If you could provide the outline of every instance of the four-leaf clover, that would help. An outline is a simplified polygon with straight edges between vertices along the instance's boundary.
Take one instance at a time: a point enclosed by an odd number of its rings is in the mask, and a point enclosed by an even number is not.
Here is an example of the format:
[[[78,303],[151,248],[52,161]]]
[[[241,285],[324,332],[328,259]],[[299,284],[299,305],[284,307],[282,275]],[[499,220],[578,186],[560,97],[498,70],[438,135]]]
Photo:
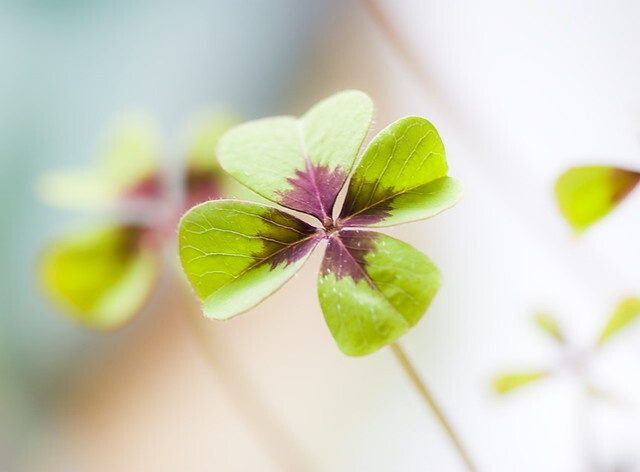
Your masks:
[[[591,349],[583,350],[568,345],[566,338],[555,319],[548,314],[539,314],[535,316],[534,320],[539,327],[556,342],[565,348],[565,364],[573,367],[574,373],[579,373],[587,367],[587,362],[591,360],[592,354],[613,336],[636,320],[640,315],[640,298],[624,298],[617,306],[601,332],[596,343]],[[530,371],[514,372],[501,375],[494,380],[494,386],[496,393],[503,394],[536,381],[553,375],[555,371],[548,369]],[[591,391],[599,393],[603,391],[590,385]]]
[[[42,252],[39,262],[39,275],[44,291],[76,322],[87,328],[102,330],[114,329],[128,321],[142,309],[157,284],[162,266],[162,251],[175,243],[175,226],[183,212],[195,204],[222,196],[224,175],[214,160],[210,159],[220,135],[237,121],[225,115],[216,114],[201,117],[192,127],[184,171],[177,174],[179,182],[172,182],[162,170],[160,149],[154,128],[145,118],[127,116],[119,121],[98,162],[86,170],[46,174],[39,183],[40,192],[46,201],[57,206],[89,209],[96,213],[107,213],[110,222],[90,223],[68,231],[49,242]]]
[[[326,322],[339,347],[345,354],[356,356],[369,354],[397,339],[419,321],[439,288],[441,281],[440,272],[427,256],[402,241],[364,228],[382,227],[429,218],[454,205],[462,195],[461,183],[447,175],[448,168],[443,144],[434,126],[424,118],[413,116],[402,118],[381,131],[366,148],[352,176],[348,179],[372,120],[372,101],[360,91],[344,91],[318,103],[299,119],[286,116],[251,121],[231,129],[220,140],[217,155],[222,168],[238,181],[263,197],[290,210],[306,215],[306,219],[272,206],[236,200],[221,200],[203,203],[193,208],[182,218],[179,228],[180,256],[184,270],[203,304],[204,314],[215,319],[227,319],[250,309],[279,288],[300,269],[318,243],[326,240],[326,248],[318,279],[318,295]],[[346,182],[346,190],[342,207],[336,202]]]

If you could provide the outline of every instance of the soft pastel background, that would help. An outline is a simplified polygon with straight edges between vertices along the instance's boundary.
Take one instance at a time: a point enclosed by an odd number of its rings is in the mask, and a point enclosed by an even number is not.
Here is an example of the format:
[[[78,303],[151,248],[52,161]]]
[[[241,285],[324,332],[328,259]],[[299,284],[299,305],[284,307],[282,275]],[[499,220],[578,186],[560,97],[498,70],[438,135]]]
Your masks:
[[[430,255],[443,271],[446,283],[423,321],[402,341],[451,419],[482,471],[640,471],[640,326],[629,329],[599,355],[592,377],[622,399],[619,406],[587,400],[576,381],[567,375],[500,399],[491,393],[491,378],[505,370],[558,364],[561,353],[531,324],[531,315],[542,308],[557,315],[575,345],[588,347],[621,297],[640,294],[640,192],[635,192],[613,215],[576,240],[555,209],[552,190],[555,178],[570,165],[600,163],[640,168],[640,4],[622,1],[500,2],[379,1],[377,14],[366,1],[156,1],[0,0],[0,213],[3,217],[0,256],[0,470],[30,471],[376,471],[463,470],[449,443],[387,351],[357,360],[340,355],[324,324],[315,293],[317,254],[293,281],[253,311],[228,323],[214,324],[192,316],[197,307],[177,275],[169,275],[141,317],[112,335],[90,334],[65,321],[39,292],[33,272],[42,244],[74,222],[91,220],[91,216],[49,208],[36,199],[33,185],[42,172],[86,165],[94,159],[109,123],[126,110],[143,110],[161,124],[167,160],[179,158],[182,126],[196,112],[216,106],[230,108],[247,118],[284,113],[300,113],[323,96],[348,87],[367,91],[377,104],[375,131],[404,114],[422,114],[436,124],[447,147],[452,174],[465,182],[466,196],[456,208],[432,220],[390,230]],[[385,22],[398,32],[406,49],[401,53],[385,32]],[[205,333],[207,350],[193,332]]]

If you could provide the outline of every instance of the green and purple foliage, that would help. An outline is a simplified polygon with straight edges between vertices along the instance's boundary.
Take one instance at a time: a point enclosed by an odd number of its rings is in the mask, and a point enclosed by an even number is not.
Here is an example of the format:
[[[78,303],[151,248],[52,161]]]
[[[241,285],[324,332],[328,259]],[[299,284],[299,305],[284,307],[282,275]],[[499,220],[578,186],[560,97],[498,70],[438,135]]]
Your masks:
[[[162,252],[175,243],[175,227],[182,213],[197,203],[220,197],[226,188],[226,177],[220,170],[215,159],[209,159],[221,134],[238,121],[226,115],[210,114],[194,122],[185,154],[184,171],[180,176],[179,192],[174,192],[168,178],[162,171],[160,143],[154,128],[148,119],[128,115],[119,120],[98,161],[89,168],[77,171],[48,173],[39,181],[39,190],[43,198],[52,205],[93,210],[96,216],[109,214],[108,222],[84,224],[65,232],[48,242],[38,261],[38,272],[43,291],[73,320],[84,327],[97,330],[112,330],[131,320],[145,305],[157,285],[163,265]]]
[[[586,350],[581,350],[569,345],[566,337],[555,318],[547,314],[537,314],[534,319],[535,323],[541,329],[559,345],[563,347],[566,355],[565,362],[570,365],[576,365],[575,359],[580,359],[585,362],[590,361],[592,355],[615,335],[629,326],[640,317],[640,299],[633,297],[622,300],[616,307],[593,346]],[[494,388],[497,394],[504,394],[523,386],[554,375],[554,369],[535,369],[537,370],[506,373],[494,379]],[[599,388],[593,388],[594,391],[601,392]],[[579,363],[578,367],[585,367]]]
[[[634,189],[640,181],[640,172],[633,170],[608,166],[584,166],[572,168],[563,173],[557,180],[555,188],[557,202],[561,213],[577,234],[581,233],[613,211]]]
[[[346,90],[320,102],[299,119],[291,117],[273,117],[249,122],[231,129],[221,139],[216,152],[222,168],[238,181],[263,197],[288,209],[309,215],[312,224],[280,209],[256,203],[228,200],[208,202],[194,207],[182,219],[179,230],[180,256],[185,271],[203,305],[205,315],[215,319],[227,319],[250,309],[275,291],[300,269],[318,243],[326,241],[325,254],[318,280],[318,296],[327,324],[339,347],[344,353],[355,356],[368,354],[394,341],[418,322],[434,297],[441,283],[440,272],[430,259],[409,245],[384,234],[363,230],[368,227],[384,227],[431,217],[454,205],[463,193],[460,183],[446,174],[448,170],[443,143],[432,124],[424,118],[412,116],[400,119],[379,133],[366,149],[350,180],[348,179],[372,120],[373,107],[370,98],[362,92]],[[338,195],[346,184],[346,196],[341,209],[337,206]]]

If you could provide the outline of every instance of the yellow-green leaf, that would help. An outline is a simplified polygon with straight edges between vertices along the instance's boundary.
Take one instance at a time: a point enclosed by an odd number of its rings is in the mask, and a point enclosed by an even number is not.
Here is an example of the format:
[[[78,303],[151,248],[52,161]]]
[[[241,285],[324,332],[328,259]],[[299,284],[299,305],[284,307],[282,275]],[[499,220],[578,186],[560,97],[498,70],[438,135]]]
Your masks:
[[[272,207],[249,202],[226,200],[217,200],[198,205],[185,214],[180,223],[179,232],[180,256],[183,268],[197,295],[203,302],[203,310],[207,316],[216,319],[227,319],[247,311],[274,292],[299,270],[321,238],[315,228],[293,216]]]
[[[157,280],[159,269],[159,261],[155,251],[143,247],[141,238],[145,229],[137,226],[113,226],[89,227],[68,233],[51,242],[45,250],[39,262],[40,278],[46,293],[77,322],[85,327],[102,330],[113,329],[123,324],[138,312],[147,300]]]
[[[536,372],[529,372],[511,373],[500,376],[494,380],[494,388],[496,393],[501,394],[505,394],[523,386],[527,385],[544,378],[548,376],[548,372],[540,371]]]
[[[367,147],[349,183],[340,221],[341,226],[390,226],[432,217],[451,207],[461,198],[463,190],[461,183],[447,175],[448,167],[445,156],[444,146],[436,129],[428,120],[420,117],[409,116],[396,121],[380,132]]]
[[[188,167],[192,172],[201,172],[216,171],[219,167],[216,157],[216,147],[221,136],[232,127],[238,124],[240,120],[230,113],[214,112],[209,112],[195,118],[188,126],[188,151],[187,155]]]
[[[127,115],[120,118],[114,126],[97,160],[84,169],[69,171],[50,172],[42,176],[37,183],[37,191],[46,203],[56,206],[68,208],[92,208],[109,206],[116,199],[151,177],[157,172],[160,153],[159,139],[154,126],[150,119],[139,115]]]
[[[336,94],[318,103],[299,119],[283,116],[250,121],[232,129],[221,138],[217,151],[219,162],[224,169],[242,184],[265,198],[288,208],[309,214],[324,222],[330,222],[336,198],[349,174],[371,123],[373,106],[369,97],[360,91],[345,91]]]
[[[636,298],[627,298],[620,303],[607,323],[600,336],[598,341],[598,345],[601,345],[605,342],[612,336],[635,320],[640,314],[640,299]]]
[[[562,343],[565,339],[562,333],[558,323],[556,319],[549,315],[545,313],[539,313],[534,316],[534,320],[538,327],[548,334],[557,341]]]
[[[404,334],[421,319],[440,287],[442,274],[428,257],[408,244],[380,233],[365,231],[342,230],[333,234],[328,241],[322,266],[318,279],[318,293],[320,302],[328,327],[341,351],[349,356],[360,356],[369,354],[391,343]]]
[[[556,184],[556,196],[561,213],[576,232],[581,232],[608,214],[633,190],[640,180],[640,172],[605,166],[588,166],[571,168],[559,177]]]

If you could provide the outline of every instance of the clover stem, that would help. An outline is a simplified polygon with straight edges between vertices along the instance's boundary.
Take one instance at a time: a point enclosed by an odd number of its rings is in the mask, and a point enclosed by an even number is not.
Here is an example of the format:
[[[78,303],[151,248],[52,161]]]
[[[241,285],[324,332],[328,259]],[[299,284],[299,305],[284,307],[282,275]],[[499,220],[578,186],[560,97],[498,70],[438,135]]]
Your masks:
[[[423,399],[431,409],[454,445],[460,457],[463,461],[470,472],[474,472],[477,470],[448,421],[439,407],[423,381],[400,345],[396,342],[391,344],[391,349],[400,365],[408,376],[416,389]]]

